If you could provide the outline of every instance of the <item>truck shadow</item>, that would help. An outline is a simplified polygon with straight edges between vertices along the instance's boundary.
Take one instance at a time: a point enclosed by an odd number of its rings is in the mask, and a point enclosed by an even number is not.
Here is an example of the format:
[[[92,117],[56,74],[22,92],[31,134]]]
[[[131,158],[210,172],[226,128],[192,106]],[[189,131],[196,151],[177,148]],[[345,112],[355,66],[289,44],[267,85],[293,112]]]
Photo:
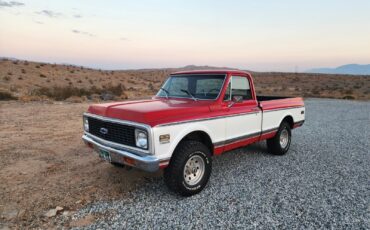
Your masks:
[[[213,169],[211,178],[219,178],[226,173],[228,174],[233,170],[241,168],[244,170],[248,170],[253,168],[256,162],[260,162],[262,158],[266,158],[274,157],[273,155],[269,154],[265,143],[256,143],[245,147],[226,152],[221,155],[213,157]],[[126,188],[130,187],[133,193],[145,190],[145,193],[150,196],[162,196],[165,194],[170,194],[180,199],[185,199],[169,191],[164,183],[163,176],[163,170],[161,170],[156,173],[147,173],[136,169],[118,168],[111,166],[108,173],[117,175],[117,171],[118,169],[120,181],[128,179],[130,182],[131,186],[123,185],[120,189],[126,190]],[[117,183],[117,177],[114,179],[107,177],[108,180],[112,180],[112,183]],[[136,177],[136,179],[132,179],[132,177]]]

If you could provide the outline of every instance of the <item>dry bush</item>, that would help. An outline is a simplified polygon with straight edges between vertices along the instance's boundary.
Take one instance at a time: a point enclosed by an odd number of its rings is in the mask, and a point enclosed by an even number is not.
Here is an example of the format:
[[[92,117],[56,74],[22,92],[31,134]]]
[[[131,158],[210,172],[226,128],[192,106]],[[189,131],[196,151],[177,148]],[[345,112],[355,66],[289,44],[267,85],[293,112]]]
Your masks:
[[[30,95],[37,96],[47,96],[47,97],[58,101],[65,100],[72,97],[77,97],[90,96],[94,94],[103,95],[112,95],[112,97],[116,96],[120,96],[122,95],[125,88],[123,85],[119,84],[115,86],[110,85],[104,86],[105,88],[104,89],[93,86],[88,89],[80,88],[69,86],[62,87],[58,86],[55,86],[51,88],[47,87],[41,87],[32,91]]]
[[[43,78],[47,78],[47,76],[43,74],[39,74],[40,77]]]
[[[45,98],[37,96],[27,95],[23,96],[22,96],[18,98],[19,101],[24,102],[39,101],[41,101],[45,99]]]
[[[341,99],[353,100],[356,98],[350,95],[346,95],[348,96],[345,96]]]
[[[18,99],[11,94],[11,93],[4,91],[0,91],[0,100],[15,100]]]

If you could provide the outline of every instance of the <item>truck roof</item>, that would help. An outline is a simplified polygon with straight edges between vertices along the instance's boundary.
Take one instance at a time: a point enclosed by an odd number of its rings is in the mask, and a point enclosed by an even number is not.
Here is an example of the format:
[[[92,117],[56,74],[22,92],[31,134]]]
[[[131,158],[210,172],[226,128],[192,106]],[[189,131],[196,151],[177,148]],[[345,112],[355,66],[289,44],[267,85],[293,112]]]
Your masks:
[[[171,73],[171,75],[188,74],[249,74],[249,75],[251,74],[245,71],[238,70],[224,69],[218,69],[216,70],[197,70],[181,71],[173,73]]]

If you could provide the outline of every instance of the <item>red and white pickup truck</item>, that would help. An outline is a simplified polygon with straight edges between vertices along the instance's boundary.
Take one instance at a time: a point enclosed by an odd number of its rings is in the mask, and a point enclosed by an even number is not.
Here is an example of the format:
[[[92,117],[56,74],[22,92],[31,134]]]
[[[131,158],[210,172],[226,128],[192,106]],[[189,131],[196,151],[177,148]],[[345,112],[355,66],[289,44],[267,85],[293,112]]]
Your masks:
[[[291,141],[291,130],[302,125],[305,119],[305,111],[303,99],[282,97],[256,96],[252,76],[247,72],[232,70],[193,71],[179,72],[171,74],[157,94],[150,100],[129,101],[91,105],[83,116],[84,132],[82,139],[90,147],[96,150],[100,157],[116,165],[125,165],[151,172],[164,168],[164,177],[166,185],[172,190],[182,195],[187,196],[200,192],[206,185],[211,173],[212,163],[212,156],[259,141],[266,140],[269,151],[273,154],[281,155],[288,151]]]

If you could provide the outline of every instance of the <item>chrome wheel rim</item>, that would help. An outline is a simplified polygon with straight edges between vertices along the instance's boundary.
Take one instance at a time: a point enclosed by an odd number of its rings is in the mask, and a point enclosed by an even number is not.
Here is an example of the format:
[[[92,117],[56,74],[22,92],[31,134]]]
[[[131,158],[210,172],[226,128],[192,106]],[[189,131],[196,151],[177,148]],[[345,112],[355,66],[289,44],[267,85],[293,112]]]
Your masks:
[[[285,129],[281,131],[280,136],[280,144],[281,148],[284,148],[282,149],[286,148],[289,142],[289,134],[287,129]]]
[[[191,186],[197,184],[203,177],[205,170],[205,163],[202,157],[197,155],[195,155],[188,159],[188,160],[185,165],[184,170],[184,174],[183,172],[184,178],[186,183]]]

